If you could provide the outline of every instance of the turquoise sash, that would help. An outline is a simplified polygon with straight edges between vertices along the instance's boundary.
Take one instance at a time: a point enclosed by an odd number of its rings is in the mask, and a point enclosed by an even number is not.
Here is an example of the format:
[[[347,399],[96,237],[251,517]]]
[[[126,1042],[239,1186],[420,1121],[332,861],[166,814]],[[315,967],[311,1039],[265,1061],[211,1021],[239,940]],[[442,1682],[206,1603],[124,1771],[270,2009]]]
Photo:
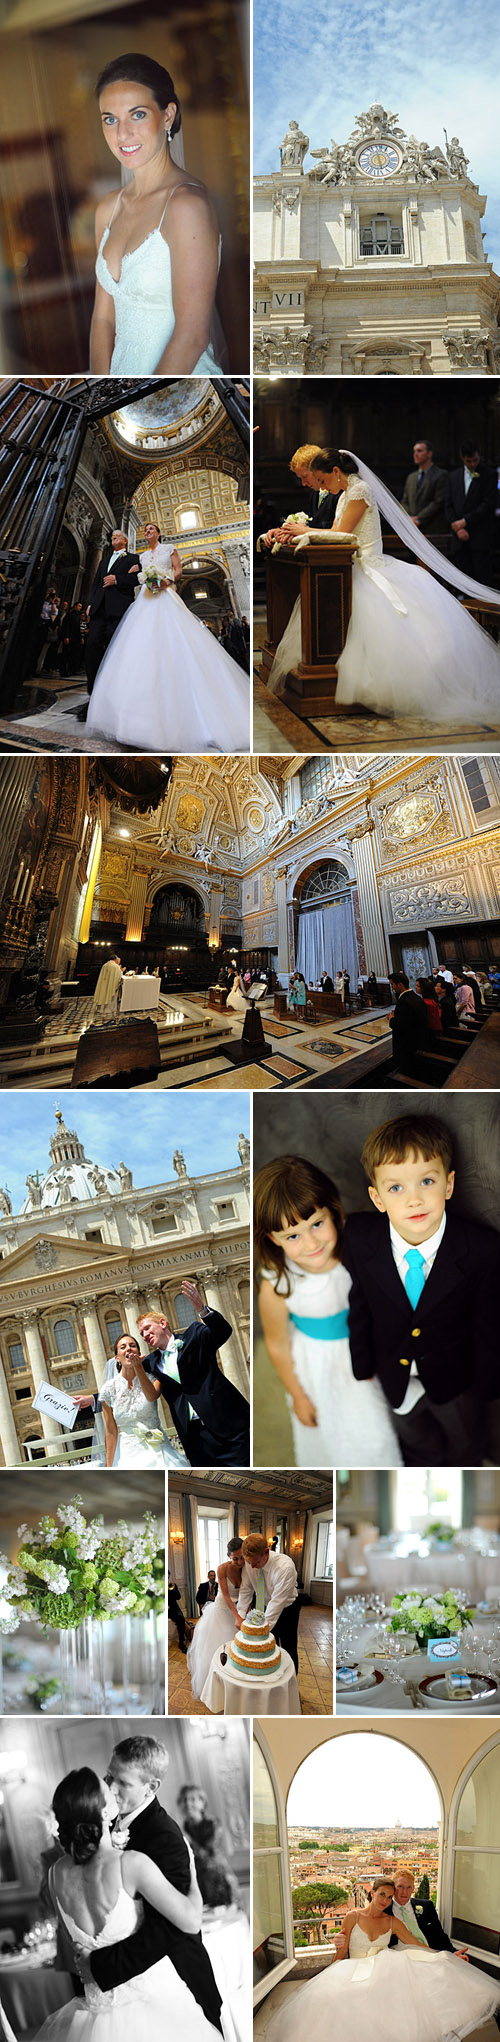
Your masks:
[[[349,1312],[345,1310],[320,1318],[303,1317],[291,1311],[289,1315],[292,1321],[301,1332],[316,1340],[339,1340],[348,1337],[349,1329]]]

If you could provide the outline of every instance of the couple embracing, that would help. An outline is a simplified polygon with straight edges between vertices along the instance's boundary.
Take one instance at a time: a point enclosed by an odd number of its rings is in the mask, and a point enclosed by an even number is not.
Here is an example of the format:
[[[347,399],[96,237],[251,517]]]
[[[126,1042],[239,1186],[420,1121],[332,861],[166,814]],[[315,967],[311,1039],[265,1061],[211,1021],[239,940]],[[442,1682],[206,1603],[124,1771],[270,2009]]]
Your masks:
[[[162,1808],[156,1797],[168,1759],[165,1748],[152,1737],[134,1735],[117,1744],[103,1780],[87,1765],[71,1772],[58,1785],[52,1801],[60,1849],[48,1873],[49,1896],[61,1930],[71,1971],[80,1976],[85,1992],[46,2020],[35,2042],[121,2042],[135,2042],[145,2032],[149,2042],[164,2042],[168,2022],[186,2042],[213,2042],[223,2032],[220,1995],[201,1937],[202,1903],[190,1850],[178,1825]]]

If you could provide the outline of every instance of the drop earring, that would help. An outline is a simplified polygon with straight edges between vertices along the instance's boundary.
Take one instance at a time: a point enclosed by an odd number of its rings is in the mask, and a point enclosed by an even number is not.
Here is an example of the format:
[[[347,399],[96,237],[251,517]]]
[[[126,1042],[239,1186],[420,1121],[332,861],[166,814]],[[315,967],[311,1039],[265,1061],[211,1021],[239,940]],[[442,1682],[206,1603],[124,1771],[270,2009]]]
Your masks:
[[[170,124],[167,128],[167,140],[170,145],[171,139],[171,127]]]

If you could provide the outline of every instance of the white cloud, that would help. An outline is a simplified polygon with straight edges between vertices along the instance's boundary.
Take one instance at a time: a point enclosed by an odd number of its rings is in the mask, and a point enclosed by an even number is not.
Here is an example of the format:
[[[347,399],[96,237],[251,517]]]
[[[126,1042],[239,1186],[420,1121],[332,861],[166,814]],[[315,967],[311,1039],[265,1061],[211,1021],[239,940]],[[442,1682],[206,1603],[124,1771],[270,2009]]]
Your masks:
[[[426,1828],[438,1825],[440,1818],[439,1796],[434,1781],[424,1762],[410,1749],[393,1738],[374,1733],[346,1732],[325,1742],[304,1761],[291,1785],[286,1816],[290,1825],[317,1823],[338,1826],[383,1826],[391,1828],[399,1820],[405,1825]]]

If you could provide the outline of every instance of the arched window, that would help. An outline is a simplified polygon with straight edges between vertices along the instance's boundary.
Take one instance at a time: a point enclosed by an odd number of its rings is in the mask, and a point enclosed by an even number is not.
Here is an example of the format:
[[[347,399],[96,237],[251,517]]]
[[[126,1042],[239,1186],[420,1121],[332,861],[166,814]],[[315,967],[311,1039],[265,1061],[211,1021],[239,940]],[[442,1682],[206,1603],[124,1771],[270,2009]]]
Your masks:
[[[42,1436],[41,1434],[31,1434],[23,1440],[23,1449],[26,1459],[29,1463],[35,1460],[45,1460],[46,1456],[46,1451]]]
[[[453,1850],[451,1912],[452,1916],[451,1935],[461,1942],[467,1941],[471,1948],[488,1956],[489,1967],[500,1971],[500,1734],[491,1749],[477,1759],[458,1795],[452,1839]]]
[[[182,1293],[175,1295],[174,1302],[177,1321],[179,1329],[184,1330],[196,1320],[196,1313],[190,1299]]]
[[[61,1357],[77,1353],[77,1340],[74,1325],[68,1319],[62,1319],[54,1323],[54,1334],[57,1352]]]
[[[117,1317],[106,1317],[106,1327],[111,1350],[113,1349],[117,1340],[122,1337],[124,1330],[121,1319]]]
[[[289,1971],[294,1961],[293,1926],[291,1914],[290,1880],[284,1806],[280,1809],[269,1766],[260,1743],[255,1735],[254,1740],[254,1784],[253,1805],[254,1841],[254,1977],[256,2002]]]

